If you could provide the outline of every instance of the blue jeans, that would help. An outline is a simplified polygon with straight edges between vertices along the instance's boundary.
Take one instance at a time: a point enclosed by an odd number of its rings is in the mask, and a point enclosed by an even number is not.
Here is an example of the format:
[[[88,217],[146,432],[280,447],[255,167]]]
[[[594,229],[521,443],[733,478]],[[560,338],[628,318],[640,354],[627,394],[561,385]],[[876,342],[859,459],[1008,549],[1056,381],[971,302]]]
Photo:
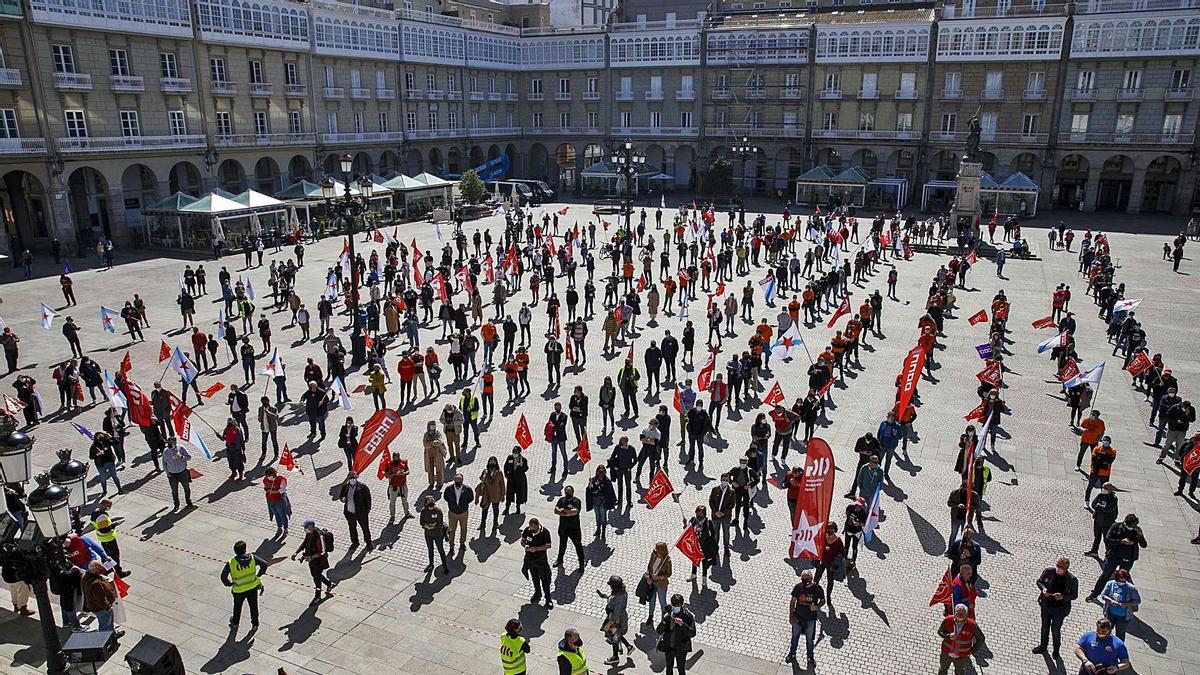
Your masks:
[[[270,519],[276,523],[278,528],[288,528],[287,502],[282,499],[275,502],[268,501],[267,506]]]
[[[551,473],[556,472],[557,460],[560,453],[562,457],[564,465],[564,473],[566,473],[568,461],[566,449],[566,440],[553,440],[551,443],[551,458],[552,460]]]
[[[112,631],[114,627],[112,610],[106,610],[94,612],[98,622],[98,631]]]
[[[890,467],[894,458],[896,450],[895,446],[890,447],[881,447],[881,452],[883,453],[884,469],[884,478],[889,478]]]
[[[118,477],[115,463],[105,463],[97,465],[97,473],[102,483],[103,492],[107,493],[108,478],[111,477],[118,492],[122,490],[121,484]]]
[[[609,507],[605,505],[597,503],[594,509],[597,529],[602,530],[607,527],[609,516]]]
[[[814,646],[817,620],[815,616],[792,624],[789,657],[794,658],[796,654],[799,638],[802,633],[805,637],[806,643],[806,655],[809,660],[813,660],[814,656]]]
[[[664,612],[668,605],[667,600],[666,587],[653,583],[651,587],[651,594],[648,603],[649,616],[654,619],[654,610],[656,596],[658,601],[660,612]]]

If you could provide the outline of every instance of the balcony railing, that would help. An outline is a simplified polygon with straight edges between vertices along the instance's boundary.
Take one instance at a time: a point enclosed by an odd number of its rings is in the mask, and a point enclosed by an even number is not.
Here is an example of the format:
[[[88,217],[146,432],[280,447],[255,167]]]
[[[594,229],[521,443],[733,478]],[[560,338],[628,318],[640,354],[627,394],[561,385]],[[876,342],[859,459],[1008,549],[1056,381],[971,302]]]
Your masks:
[[[712,90],[710,95],[713,100],[731,100],[732,98],[731,90],[720,88]]]
[[[483,101],[486,99],[486,95],[482,92],[478,91],[470,91],[469,94],[469,100],[474,101]]]
[[[957,100],[962,98],[962,89],[943,89],[941,92],[941,98],[944,100]]]
[[[462,92],[458,90],[448,90],[446,93],[447,100],[452,101],[462,101]]]
[[[465,129],[418,129],[407,132],[409,138],[421,140],[453,138],[465,135]]]
[[[746,100],[766,100],[766,91],[761,88],[752,88],[746,90],[744,95]]]
[[[814,138],[864,139],[892,139],[909,140],[919,138],[919,132],[908,130],[865,130],[843,129],[819,129],[812,132]]]
[[[250,88],[250,95],[253,97],[269,97],[273,94],[274,88],[272,83],[263,83],[251,83]]]
[[[205,146],[205,135],[195,135],[94,137],[70,138],[58,138],[59,151],[66,154],[93,152],[116,152],[134,150],[150,150],[166,148],[196,148]]]
[[[581,94],[582,100],[587,101],[600,101],[600,94],[598,91],[594,92],[586,92],[586,91]]]
[[[141,76],[127,76],[115,75],[111,77],[111,83],[113,91],[122,92],[141,92],[145,90],[144,78]]]
[[[1172,87],[1165,90],[1165,100],[1190,100],[1192,97],[1192,87]]]
[[[350,95],[352,99],[360,100],[369,99],[371,98],[371,89],[359,87],[355,87],[350,89]]]
[[[1077,88],[1070,91],[1070,98],[1074,101],[1088,101],[1095,100],[1096,96],[1096,90],[1093,88],[1083,89]]]
[[[212,81],[212,92],[214,95],[227,96],[236,96],[237,92],[236,84],[232,82],[221,80],[223,81]]]
[[[518,127],[495,127],[491,128],[476,128],[471,131],[473,137],[513,136],[522,134],[522,129]]]
[[[1026,89],[1023,93],[1024,100],[1029,101],[1038,101],[1045,100],[1047,96],[1046,90],[1042,89],[1038,89],[1034,90]]]
[[[47,152],[47,144],[44,138],[0,138],[0,155],[19,154],[43,154]]]
[[[331,133],[320,134],[320,142],[327,144],[361,143],[380,142],[388,142],[401,141],[403,138],[403,132],[390,132]]]
[[[615,96],[615,100],[620,101],[633,101],[634,96],[632,91],[618,91]]]
[[[504,98],[506,102],[519,102],[519,95],[515,92],[508,92],[504,94]]]
[[[664,100],[664,92],[661,90],[649,90],[644,93],[646,101],[660,101]]]
[[[0,86],[19,87],[22,83],[22,77],[19,70],[11,68],[0,68]]]
[[[986,133],[981,134],[982,139],[988,142],[1000,144],[1017,144],[1021,145],[1034,144],[1044,145],[1048,140],[1048,134],[1032,132],[1028,133],[1022,132],[996,132]]]
[[[170,93],[188,93],[192,91],[192,84],[190,78],[168,77],[161,78],[161,88],[163,92]]]
[[[312,133],[275,133],[273,134],[240,134],[218,135],[215,140],[215,144],[219,147],[275,146],[308,145],[315,143],[316,134]]]
[[[54,84],[57,89],[68,90],[92,90],[92,78],[90,74],[82,73],[72,73],[54,72]]]
[[[996,89],[985,89],[980,92],[980,96],[981,100],[993,100],[991,101],[1002,100],[1004,97],[1004,89],[994,88]]]
[[[426,91],[426,99],[431,101],[435,100],[439,100],[443,99],[444,95],[443,91],[439,89],[430,89]]]
[[[770,125],[735,124],[709,128],[706,133],[711,136],[718,137],[735,137],[742,136],[760,138],[774,138],[778,137],[789,138],[796,138],[804,136],[803,126],[792,124]]]
[[[612,127],[611,133],[618,136],[657,136],[680,137],[689,137],[698,135],[698,129],[695,127]]]
[[[1103,144],[1126,145],[1191,145],[1195,137],[1195,133],[1131,133],[1109,132],[1073,132],[1067,131],[1059,134],[1059,142],[1066,144]]]
[[[1142,100],[1144,96],[1144,89],[1140,87],[1134,87],[1132,88],[1124,88],[1118,89],[1118,99],[1123,100]]]
[[[504,94],[497,92],[487,92],[487,100],[491,102],[498,102],[503,100]]]
[[[322,91],[324,99],[341,99],[345,97],[345,88],[341,87],[335,87],[325,86]]]
[[[555,101],[570,101],[572,98],[572,94],[569,92],[555,92]]]
[[[386,100],[390,101],[395,99],[395,89],[387,88],[375,88],[375,97],[379,100]]]
[[[803,100],[803,90],[799,88],[785,88],[780,91],[780,99],[783,100],[788,101]]]
[[[860,100],[877,100],[879,97],[879,92],[876,90],[870,90],[860,89],[856,97]]]
[[[528,92],[526,96],[526,100],[531,101],[544,101],[544,94],[541,92]]]
[[[930,134],[930,139],[936,141],[955,141],[964,140],[966,137],[966,132],[958,131],[949,131],[941,130],[939,131],[932,131]]]
[[[901,89],[896,91],[895,96],[895,100],[916,100],[918,97],[918,92],[915,90],[907,90]]]
[[[820,93],[819,97],[823,100],[840,100],[842,97],[842,93],[840,89],[823,89]]]
[[[307,96],[307,86],[302,84],[289,84],[285,86],[285,96],[290,97],[303,97]]]
[[[692,89],[679,89],[681,90],[676,90],[675,95],[676,100],[685,101],[695,101],[695,91]]]

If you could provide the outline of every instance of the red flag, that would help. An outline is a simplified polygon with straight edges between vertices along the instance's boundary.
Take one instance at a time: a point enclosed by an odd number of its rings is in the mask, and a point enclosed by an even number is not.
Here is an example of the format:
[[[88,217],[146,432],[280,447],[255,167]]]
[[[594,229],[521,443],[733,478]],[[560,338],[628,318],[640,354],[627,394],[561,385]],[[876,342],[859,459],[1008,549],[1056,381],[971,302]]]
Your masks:
[[[673,407],[679,414],[683,414],[682,408],[681,397],[681,392],[680,387],[677,383],[674,389],[673,402]]]
[[[701,391],[707,391],[711,382],[715,371],[717,349],[711,349],[705,365],[699,371],[697,377],[697,388]]]
[[[977,256],[976,252],[973,248],[965,257],[965,259],[969,264],[974,265],[977,263]]]
[[[564,208],[559,211],[558,210],[559,215],[564,216],[568,214],[568,209],[569,208],[565,207]]]
[[[935,606],[939,604],[946,604],[952,601],[952,578],[949,568],[947,568],[932,597],[929,602],[929,606]]]
[[[284,467],[287,471],[294,471],[298,470],[303,475],[302,469],[298,466],[288,445],[286,443],[280,457],[279,462],[280,466]]]
[[[201,395],[207,398],[212,398],[216,394],[225,388],[224,383],[217,382],[207,388],[201,392]]]
[[[1006,302],[1002,302],[994,308],[994,315],[995,319],[1001,321],[1007,321],[1009,310],[1009,304]]]
[[[1200,441],[1196,441],[1192,446],[1188,453],[1182,458],[1182,468],[1185,475],[1190,474],[1198,468],[1200,468]]]
[[[590,450],[590,445],[586,433],[581,439],[576,449],[576,453],[583,463],[587,464],[592,458]]]
[[[993,362],[987,365],[984,369],[977,374],[977,379],[982,382],[988,383],[994,387],[999,387],[1002,375],[999,363]]]
[[[390,453],[384,452],[377,468],[377,477],[379,480],[383,480],[390,465]]]
[[[448,296],[445,282],[440,271],[432,277],[429,285],[432,287],[436,297],[443,302],[448,301]]]
[[[821,439],[814,437],[808,442],[806,459],[800,494],[793,517],[793,526],[789,556],[795,558],[819,559],[825,535],[825,529],[829,518],[836,474],[835,461],[829,445]]]
[[[818,397],[824,397],[831,389],[833,385],[835,380],[831,377],[821,389],[817,393]]]
[[[1052,328],[1056,326],[1056,324],[1050,315],[1032,322],[1032,327],[1037,329],[1048,328]]]
[[[1073,359],[1069,359],[1058,372],[1058,377],[1060,381],[1065,382],[1077,376],[1080,372],[1077,364]]]
[[[964,420],[968,421],[975,420],[981,422],[985,421],[984,414],[985,403],[981,402],[974,409],[964,416]]]
[[[641,293],[645,291],[646,287],[646,279],[644,275],[638,277],[638,280],[636,290],[637,293]]]
[[[649,508],[653,509],[664,499],[668,496],[674,493],[674,488],[667,474],[660,468],[653,477],[644,498]]]
[[[694,566],[700,565],[704,557],[695,529],[688,524],[676,543],[676,548],[682,552],[692,563]]]
[[[985,322],[988,320],[987,314],[985,310],[982,309],[968,318],[968,322],[970,326]]]
[[[124,356],[119,367],[119,371],[122,377],[126,377],[132,368],[130,353],[127,351]]]
[[[414,237],[411,243],[411,247],[413,254],[414,265],[422,259],[422,253],[417,245],[416,241]]]
[[[492,284],[495,280],[495,272],[494,265],[490,252],[484,258],[481,264],[487,282]]]
[[[128,583],[118,575],[114,575],[113,582],[120,598],[125,598],[128,596],[130,587]]]
[[[517,427],[515,435],[515,439],[518,445],[524,450],[532,446],[533,440],[525,415],[522,414]]]
[[[626,363],[633,363],[634,359],[634,349],[635,343],[631,343],[627,354],[625,360]]]
[[[358,394],[363,393],[366,389],[367,385],[365,384],[359,384],[351,393]]]
[[[367,350],[371,350],[374,346],[374,342],[372,338],[368,335],[363,335],[364,348]]]
[[[1127,369],[1131,376],[1137,376],[1152,366],[1152,361],[1146,352],[1140,352],[1131,360]]]
[[[850,314],[849,295],[846,295],[830,319],[827,324],[827,328],[832,328],[841,317]]]
[[[81,380],[77,380],[74,394],[76,399],[81,402],[85,400],[83,388]]]
[[[902,365],[901,378],[896,407],[897,414],[901,413],[906,410],[916,390],[927,355],[922,347],[918,346],[911,349],[906,356]]]
[[[373,241],[377,243],[381,243],[385,240],[382,234],[378,229],[376,229],[373,236]]]
[[[402,296],[397,296],[392,299],[392,305],[396,308],[397,312],[407,312],[407,306]]]
[[[147,427],[151,425],[153,421],[153,417],[149,397],[146,396],[139,387],[131,382],[127,382],[126,391],[126,397],[128,405],[130,420],[140,427]]]
[[[726,289],[723,281],[718,283],[718,285],[714,294],[716,297],[720,297],[724,294]]]
[[[14,417],[22,410],[27,407],[26,404],[12,397],[7,394],[3,394],[3,406],[6,413]]]
[[[769,406],[773,406],[781,402],[785,399],[780,383],[776,381],[766,396],[763,400],[763,404]]]
[[[910,260],[913,254],[912,249],[908,242],[904,241],[902,244],[903,255],[905,260]]]
[[[361,435],[354,457],[353,470],[360,474],[385,450],[401,431],[403,424],[399,413],[393,409],[383,408],[374,412],[362,429]]]
[[[192,480],[197,480],[204,475],[197,469],[193,467],[188,469],[189,478]]]
[[[573,353],[572,344],[573,340],[568,339],[565,344],[565,355],[568,361],[575,364],[575,358]]]
[[[158,358],[158,362],[163,362],[167,360],[171,357],[171,351],[169,347],[165,341],[160,341],[160,349]]]

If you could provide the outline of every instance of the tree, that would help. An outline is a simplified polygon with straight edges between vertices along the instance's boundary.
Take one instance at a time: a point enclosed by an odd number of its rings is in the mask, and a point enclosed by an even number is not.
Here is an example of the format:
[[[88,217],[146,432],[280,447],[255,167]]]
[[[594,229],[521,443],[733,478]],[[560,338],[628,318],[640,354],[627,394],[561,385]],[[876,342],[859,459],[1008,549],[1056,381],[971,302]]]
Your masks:
[[[718,157],[711,160],[701,180],[700,189],[701,194],[708,197],[727,196],[733,193],[733,164],[727,159]]]
[[[482,201],[486,195],[486,188],[483,182],[474,170],[469,169],[462,173],[459,184],[460,193],[465,200],[470,204],[475,205]]]

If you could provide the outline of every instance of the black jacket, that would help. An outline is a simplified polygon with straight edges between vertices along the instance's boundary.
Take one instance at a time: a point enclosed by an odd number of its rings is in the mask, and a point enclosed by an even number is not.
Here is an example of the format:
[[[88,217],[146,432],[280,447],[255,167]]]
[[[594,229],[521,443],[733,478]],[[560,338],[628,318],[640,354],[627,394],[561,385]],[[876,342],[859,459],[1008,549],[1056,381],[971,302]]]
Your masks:
[[[1078,579],[1069,572],[1064,572],[1065,588],[1062,592],[1063,596],[1062,601],[1057,603],[1053,599],[1039,595],[1039,604],[1043,606],[1055,606],[1064,608],[1066,612],[1070,612],[1071,602],[1078,598]],[[1037,582],[1038,590],[1044,593],[1050,592],[1057,573],[1055,567],[1049,567],[1043,571]]]
[[[691,640],[696,634],[695,617],[685,608],[680,611],[678,615],[673,615],[669,609],[663,613],[662,618],[657,626],[656,631],[660,636],[657,646],[658,650],[666,654],[671,654],[679,652],[686,653],[692,650]],[[683,621],[677,626],[673,620],[677,617]]]
[[[367,486],[361,481],[357,483],[353,496],[353,500],[356,518],[365,519],[371,508],[371,495]],[[349,483],[343,483],[339,489],[337,500],[344,502],[343,511],[347,514],[346,508],[347,504],[345,502],[349,488]]]

